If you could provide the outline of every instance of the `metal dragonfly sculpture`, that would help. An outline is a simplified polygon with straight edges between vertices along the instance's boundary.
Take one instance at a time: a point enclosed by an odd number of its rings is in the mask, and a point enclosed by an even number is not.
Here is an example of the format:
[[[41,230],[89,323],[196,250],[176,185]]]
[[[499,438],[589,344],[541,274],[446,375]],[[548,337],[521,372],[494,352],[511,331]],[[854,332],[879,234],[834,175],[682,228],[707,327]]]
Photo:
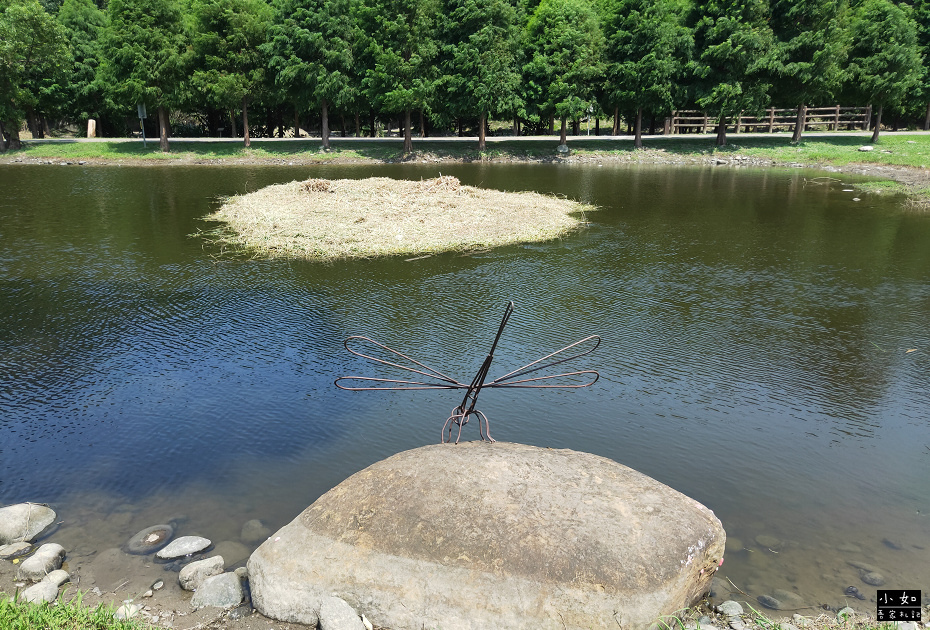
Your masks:
[[[334,384],[341,389],[353,391],[452,389],[465,391],[463,401],[452,410],[442,429],[441,443],[451,442],[454,427],[458,427],[455,443],[459,442],[463,428],[473,414],[478,418],[480,437],[482,441],[495,442],[490,434],[488,417],[475,407],[482,388],[497,388],[575,389],[591,386],[599,379],[599,373],[594,370],[584,370],[524,378],[531,374],[587,355],[597,349],[601,340],[598,335],[589,336],[488,382],[487,377],[497,346],[507,322],[514,311],[514,302],[507,304],[500,326],[487,356],[470,384],[463,383],[407,355],[365,336],[351,336],[345,340],[344,346],[349,353],[373,362],[421,375],[426,380],[408,380],[376,377],[348,376],[337,378]],[[406,361],[408,365],[367,354],[350,346],[368,344]],[[582,378],[582,383],[552,384],[553,379]],[[574,349],[580,350],[572,354],[565,355]]]

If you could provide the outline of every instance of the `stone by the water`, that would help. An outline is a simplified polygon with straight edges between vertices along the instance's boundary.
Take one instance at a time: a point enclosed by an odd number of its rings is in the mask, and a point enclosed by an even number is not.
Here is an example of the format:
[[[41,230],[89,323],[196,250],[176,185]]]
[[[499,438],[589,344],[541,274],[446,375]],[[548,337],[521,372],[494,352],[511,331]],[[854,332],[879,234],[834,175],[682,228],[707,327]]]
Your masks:
[[[901,542],[887,538],[885,538],[882,542],[888,547],[895,550],[903,550],[905,547]]]
[[[31,542],[53,523],[57,516],[54,510],[46,506],[32,503],[23,503],[0,508],[0,545],[5,545],[17,542]]]
[[[880,570],[872,565],[864,562],[853,560],[849,560],[851,561],[847,561],[847,564],[862,571],[867,572],[877,572]]]
[[[221,556],[215,556],[210,558],[190,563],[182,568],[179,574],[179,583],[182,589],[189,591],[196,591],[207,578],[223,573],[225,565],[224,560]]]
[[[210,547],[212,543],[209,539],[198,536],[183,536],[174,540],[165,547],[156,553],[156,557],[162,559],[174,559],[200,552]]]
[[[737,552],[743,550],[744,546],[742,539],[734,537],[727,537],[725,545],[725,552],[732,553]]]
[[[131,537],[126,544],[125,549],[128,553],[138,555],[146,555],[157,551],[164,547],[171,539],[174,534],[174,527],[169,524],[159,524],[142,530]]]
[[[344,600],[334,596],[323,598],[321,605],[319,617],[319,624],[320,630],[366,630],[358,613]]]
[[[737,601],[729,600],[720,604],[717,609],[720,613],[729,616],[738,616],[743,614],[743,608]]]
[[[886,580],[882,574],[874,571],[866,572],[861,575],[861,580],[867,584],[874,586],[880,586],[884,585]]]
[[[703,505],[646,476],[611,460],[585,453],[504,443],[471,442],[428,446],[400,453],[357,473],[328,492],[259,547],[247,563],[253,604],[265,617],[316,626],[323,599],[335,593],[378,625],[395,628],[430,626],[451,630],[471,628],[534,628],[545,629],[622,627],[626,630],[644,630],[660,618],[693,605],[706,591],[723,555],[725,536],[719,520]]]
[[[69,574],[65,570],[58,569],[51,572],[47,575],[39,582],[25,589],[22,593],[22,599],[28,602],[37,603],[56,601],[58,594],[60,585],[70,580]]]
[[[128,603],[119,607],[114,614],[115,619],[124,620],[130,619],[140,612],[143,608],[139,605]]]
[[[759,595],[756,600],[763,606],[767,608],[775,610],[779,610],[782,608],[782,604],[779,600],[774,597],[766,595]]]
[[[224,573],[207,578],[199,587],[191,600],[191,606],[195,609],[211,606],[211,607],[228,608],[238,606],[242,601],[244,593],[240,579],[233,573]]]
[[[777,599],[785,606],[788,608],[799,608],[804,605],[804,601],[801,595],[792,591],[788,591],[783,589],[775,589],[772,594]]]
[[[29,554],[33,550],[33,546],[31,543],[23,542],[16,542],[0,547],[0,559],[9,560],[22,557]]]
[[[48,543],[41,546],[35,553],[24,560],[20,566],[18,573],[19,579],[26,579],[37,582],[41,580],[48,574],[55,570],[60,568],[66,554],[65,548],[56,543]]]
[[[253,549],[248,548],[241,542],[230,540],[226,540],[218,543],[213,548],[212,553],[222,556],[226,562],[227,566],[233,566],[237,565],[241,562],[247,560]]]
[[[778,550],[783,544],[781,540],[773,536],[767,535],[759,535],[755,537],[755,542],[761,547],[769,549]]]
[[[271,530],[267,527],[259,519],[253,519],[245,523],[242,528],[240,537],[243,542],[249,544],[259,543],[267,539],[271,535]]]

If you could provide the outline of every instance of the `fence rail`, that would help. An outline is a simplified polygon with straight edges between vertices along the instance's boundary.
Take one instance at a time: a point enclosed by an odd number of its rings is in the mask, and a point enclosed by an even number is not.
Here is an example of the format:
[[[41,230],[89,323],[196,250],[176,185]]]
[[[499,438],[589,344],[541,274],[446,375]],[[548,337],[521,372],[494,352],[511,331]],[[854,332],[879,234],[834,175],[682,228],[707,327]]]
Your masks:
[[[868,130],[872,112],[871,106],[863,107],[843,107],[838,105],[830,107],[813,107],[803,108],[804,129],[825,128],[834,131],[839,131],[841,126],[846,128]],[[792,129],[797,119],[797,109],[769,108],[762,117],[738,115],[731,118],[728,122],[728,131],[732,128],[735,133],[754,131],[763,131],[771,133],[777,129]],[[703,111],[691,110],[674,111],[672,116],[665,119],[665,134],[696,133],[706,133],[717,128],[718,118]]]

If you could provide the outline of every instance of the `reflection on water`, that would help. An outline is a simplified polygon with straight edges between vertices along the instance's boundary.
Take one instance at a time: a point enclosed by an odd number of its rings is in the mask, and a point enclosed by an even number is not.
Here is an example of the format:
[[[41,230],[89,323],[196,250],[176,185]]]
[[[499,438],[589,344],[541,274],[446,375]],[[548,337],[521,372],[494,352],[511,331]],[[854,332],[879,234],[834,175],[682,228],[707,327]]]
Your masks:
[[[881,568],[888,589],[930,585],[930,386],[930,217],[902,212],[898,199],[843,192],[842,182],[799,171],[554,165],[389,166],[292,168],[156,168],[1,167],[0,219],[0,502],[46,501],[66,520],[57,537],[87,540],[85,551],[118,545],[141,528],[183,513],[188,528],[217,540],[234,539],[243,522],[257,517],[278,528],[345,476],[400,450],[438,441],[441,424],[460,395],[448,392],[348,393],[333,388],[335,377],[372,370],[340,346],[348,334],[371,335],[461,379],[469,379],[484,357],[508,299],[517,304],[490,371],[495,377],[580,337],[600,333],[604,344],[584,361],[603,375],[596,387],[578,392],[487,391],[480,399],[497,439],[589,451],[629,465],[705,503],[721,517],[731,540],[723,575],[749,594],[794,593],[792,607],[844,604],[843,589],[851,584],[874,596],[850,561]],[[319,264],[296,261],[230,261],[191,233],[211,227],[201,219],[225,196],[304,177],[433,177],[440,170],[477,186],[558,193],[601,206],[588,229],[552,243],[503,248],[477,254]]]

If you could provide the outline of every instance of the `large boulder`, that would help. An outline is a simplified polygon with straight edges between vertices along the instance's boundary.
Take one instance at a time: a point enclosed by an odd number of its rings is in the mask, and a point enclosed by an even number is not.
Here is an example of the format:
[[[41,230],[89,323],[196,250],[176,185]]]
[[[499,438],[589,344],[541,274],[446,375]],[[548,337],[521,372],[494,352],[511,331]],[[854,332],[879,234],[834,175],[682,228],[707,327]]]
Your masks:
[[[44,530],[56,520],[56,513],[50,508],[43,505],[31,503],[23,503],[0,508],[0,546],[20,541],[31,542]]]
[[[516,444],[471,442],[428,446],[397,454],[356,474],[335,487],[261,545],[247,562],[253,602],[262,614],[283,621],[317,625],[322,599],[336,594],[378,625],[396,628],[442,627],[447,630],[478,628],[621,628],[632,630],[652,627],[663,617],[690,606],[706,592],[723,556],[725,537],[720,521],[705,506],[646,476],[606,458],[568,450],[552,450]]]

